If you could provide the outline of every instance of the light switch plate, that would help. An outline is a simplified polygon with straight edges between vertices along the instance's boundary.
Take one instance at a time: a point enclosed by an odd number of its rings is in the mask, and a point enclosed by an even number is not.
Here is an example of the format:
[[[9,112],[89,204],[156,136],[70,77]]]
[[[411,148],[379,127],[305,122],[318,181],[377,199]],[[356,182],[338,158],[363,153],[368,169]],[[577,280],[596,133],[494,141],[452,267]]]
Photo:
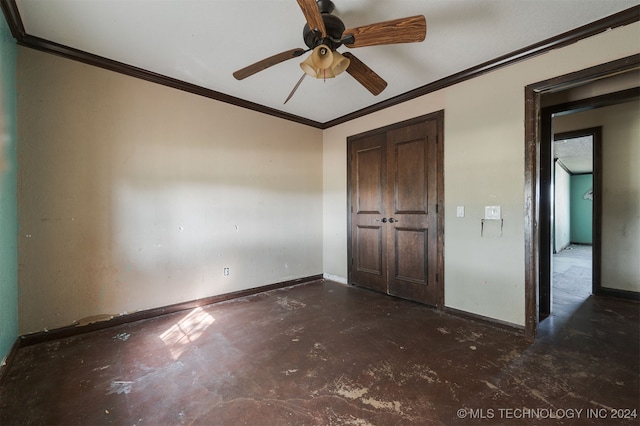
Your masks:
[[[485,219],[501,219],[501,206],[485,206]]]
[[[457,206],[456,211],[456,216],[460,218],[463,218],[465,214],[465,210],[464,206]]]

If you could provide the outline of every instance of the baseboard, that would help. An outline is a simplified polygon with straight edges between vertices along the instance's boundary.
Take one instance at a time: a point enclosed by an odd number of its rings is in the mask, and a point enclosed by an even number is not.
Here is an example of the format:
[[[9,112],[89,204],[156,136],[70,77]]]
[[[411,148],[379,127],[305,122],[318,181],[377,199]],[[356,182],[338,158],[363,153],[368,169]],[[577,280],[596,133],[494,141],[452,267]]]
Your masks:
[[[43,331],[20,336],[18,347],[23,347],[64,338],[104,329],[124,324],[152,318],[194,308],[230,300],[290,286],[323,280],[323,274],[310,276],[252,288],[238,291],[204,298],[136,312],[115,317],[106,321],[102,321],[80,326],[76,325],[68,326],[47,331]]]
[[[444,313],[460,317],[487,325],[522,336],[525,336],[525,327],[519,325],[473,313],[468,312],[445,306],[444,309]]]
[[[20,340],[16,339],[9,352],[5,358],[0,364],[0,384],[2,384],[4,378],[9,368],[12,363],[12,361],[15,357],[18,350],[20,346]]]
[[[632,291],[601,287],[597,289],[596,296],[604,296],[620,298],[629,300],[634,301],[640,301],[640,292],[636,292]]]
[[[323,278],[326,280],[328,280],[336,282],[343,284],[347,284],[348,283],[346,278],[339,276],[325,273],[324,275],[323,273]]]

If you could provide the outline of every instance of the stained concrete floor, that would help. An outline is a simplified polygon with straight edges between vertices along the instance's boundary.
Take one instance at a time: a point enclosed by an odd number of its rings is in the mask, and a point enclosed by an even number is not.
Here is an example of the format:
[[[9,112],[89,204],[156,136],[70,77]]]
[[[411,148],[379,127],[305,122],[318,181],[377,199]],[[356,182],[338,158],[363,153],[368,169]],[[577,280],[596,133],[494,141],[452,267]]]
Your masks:
[[[531,345],[521,336],[480,323],[445,314],[421,305],[327,281],[295,286],[61,340],[20,348],[0,387],[0,424],[165,425],[387,425],[600,424],[638,424],[639,394],[639,304],[589,296],[576,304],[569,314],[554,313],[549,322],[540,324],[540,337]],[[615,409],[635,410],[636,418],[612,419],[615,414],[633,416],[633,411],[611,411]],[[563,298],[558,290],[556,300]]]

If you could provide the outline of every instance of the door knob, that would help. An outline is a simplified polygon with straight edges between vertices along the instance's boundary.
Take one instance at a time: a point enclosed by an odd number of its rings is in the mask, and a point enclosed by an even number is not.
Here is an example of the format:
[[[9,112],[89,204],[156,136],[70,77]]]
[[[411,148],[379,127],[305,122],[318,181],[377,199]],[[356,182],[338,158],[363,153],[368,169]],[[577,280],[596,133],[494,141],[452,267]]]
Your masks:
[[[376,220],[376,222],[380,222],[387,223],[387,218],[383,218],[380,220]]]
[[[397,222],[394,218],[389,218],[389,223],[392,223]]]

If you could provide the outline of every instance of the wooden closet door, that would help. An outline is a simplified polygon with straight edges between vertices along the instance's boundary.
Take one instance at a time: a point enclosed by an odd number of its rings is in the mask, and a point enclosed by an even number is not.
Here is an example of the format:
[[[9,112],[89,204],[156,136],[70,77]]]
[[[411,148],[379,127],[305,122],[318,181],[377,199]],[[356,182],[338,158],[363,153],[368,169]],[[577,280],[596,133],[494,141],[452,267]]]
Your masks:
[[[436,285],[438,232],[437,227],[437,122],[432,120],[389,131],[387,135],[387,191],[385,195],[385,210],[388,220],[386,225],[387,283],[387,292],[392,295],[432,305],[437,305],[439,292]]]
[[[438,209],[441,173],[442,147],[438,140],[442,131],[441,112],[433,115],[348,138],[349,230],[349,283],[404,298],[435,306],[441,306],[443,302],[442,282],[438,271],[442,266],[442,229]]]
[[[349,152],[350,164],[351,245],[350,250],[351,258],[349,283],[387,293],[387,263],[385,251],[387,245],[385,229],[386,221],[382,223],[383,215],[385,194],[387,181],[386,176],[386,138],[384,134],[379,134],[355,140],[351,143]]]

